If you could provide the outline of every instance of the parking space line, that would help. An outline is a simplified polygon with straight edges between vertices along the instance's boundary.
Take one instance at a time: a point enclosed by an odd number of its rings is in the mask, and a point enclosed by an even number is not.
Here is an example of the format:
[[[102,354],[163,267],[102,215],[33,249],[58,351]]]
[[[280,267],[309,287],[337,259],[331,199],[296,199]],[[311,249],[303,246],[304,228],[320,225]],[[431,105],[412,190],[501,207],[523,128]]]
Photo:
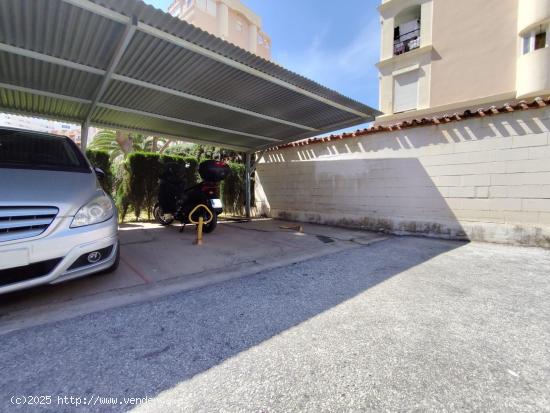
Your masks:
[[[121,257],[120,257],[123,263],[127,266],[140,278],[146,283],[144,284],[150,284],[151,282],[140,270],[136,268],[127,260],[121,255]]]

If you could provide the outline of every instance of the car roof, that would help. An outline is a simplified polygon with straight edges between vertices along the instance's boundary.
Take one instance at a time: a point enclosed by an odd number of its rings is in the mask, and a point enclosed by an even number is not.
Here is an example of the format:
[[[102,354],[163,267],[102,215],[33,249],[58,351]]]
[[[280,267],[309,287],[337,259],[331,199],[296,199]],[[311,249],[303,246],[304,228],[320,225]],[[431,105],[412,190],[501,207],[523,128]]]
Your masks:
[[[28,134],[32,134],[56,138],[64,139],[72,141],[68,136],[54,134],[27,129],[0,126],[0,131],[10,131],[23,133]]]

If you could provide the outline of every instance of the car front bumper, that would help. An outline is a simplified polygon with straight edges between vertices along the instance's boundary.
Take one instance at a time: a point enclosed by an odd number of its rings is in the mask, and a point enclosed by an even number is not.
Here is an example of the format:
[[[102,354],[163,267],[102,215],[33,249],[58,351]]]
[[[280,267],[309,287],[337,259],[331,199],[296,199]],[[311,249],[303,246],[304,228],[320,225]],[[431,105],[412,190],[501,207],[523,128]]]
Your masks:
[[[61,217],[54,220],[46,232],[39,237],[20,240],[18,242],[0,246],[0,252],[12,249],[24,249],[28,251],[30,264],[43,262],[55,259],[60,259],[53,269],[46,274],[0,286],[0,294],[16,291],[45,284],[54,284],[103,271],[111,267],[116,262],[118,251],[118,225],[116,215],[105,222],[78,228],[69,228],[73,217]],[[108,257],[103,257],[97,262],[71,268],[80,257],[91,252],[100,250],[111,247]]]

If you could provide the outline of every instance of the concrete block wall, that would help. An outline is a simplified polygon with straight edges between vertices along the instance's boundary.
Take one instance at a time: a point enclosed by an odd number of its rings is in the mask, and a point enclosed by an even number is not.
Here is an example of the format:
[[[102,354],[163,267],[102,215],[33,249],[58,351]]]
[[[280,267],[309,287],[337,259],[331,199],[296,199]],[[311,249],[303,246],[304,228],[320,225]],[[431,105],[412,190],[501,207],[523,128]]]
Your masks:
[[[438,237],[550,247],[550,109],[545,107],[471,119],[434,126],[419,127],[287,148],[266,153],[258,165],[256,179],[256,205],[258,213],[293,220],[338,225],[403,234],[419,234]]]

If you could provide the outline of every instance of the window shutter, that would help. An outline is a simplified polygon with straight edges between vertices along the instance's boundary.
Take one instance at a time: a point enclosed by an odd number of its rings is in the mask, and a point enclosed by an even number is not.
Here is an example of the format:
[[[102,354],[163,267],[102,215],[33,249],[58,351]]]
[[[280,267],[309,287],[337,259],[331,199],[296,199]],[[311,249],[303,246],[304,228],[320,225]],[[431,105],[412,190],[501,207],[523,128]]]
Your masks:
[[[417,109],[418,101],[418,86],[419,70],[415,70],[394,76],[394,97],[393,101],[394,113],[397,113]]]

